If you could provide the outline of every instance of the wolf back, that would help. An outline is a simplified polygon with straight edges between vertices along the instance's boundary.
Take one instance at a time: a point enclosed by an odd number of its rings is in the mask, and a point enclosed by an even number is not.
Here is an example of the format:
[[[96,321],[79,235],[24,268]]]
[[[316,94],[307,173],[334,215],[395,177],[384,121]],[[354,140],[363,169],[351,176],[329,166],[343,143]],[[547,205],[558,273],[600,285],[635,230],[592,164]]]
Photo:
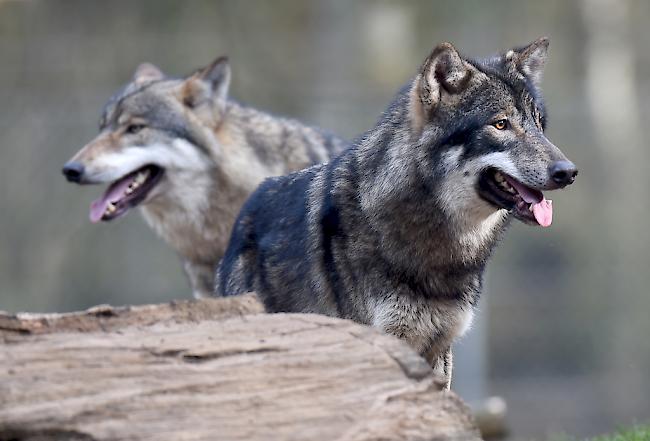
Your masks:
[[[512,217],[529,224],[548,226],[552,217],[552,205],[541,192],[569,186],[578,170],[545,136],[546,114],[539,87],[549,41],[541,39],[529,45],[481,61],[462,58],[450,43],[439,44],[425,61],[416,77],[399,93],[375,127],[333,161],[285,176],[267,179],[246,202],[236,222],[227,251],[217,273],[216,291],[222,295],[233,295],[255,290],[270,312],[311,312],[346,318],[368,324],[405,340],[451,381],[451,343],[468,329],[481,289],[482,273],[494,247]]]

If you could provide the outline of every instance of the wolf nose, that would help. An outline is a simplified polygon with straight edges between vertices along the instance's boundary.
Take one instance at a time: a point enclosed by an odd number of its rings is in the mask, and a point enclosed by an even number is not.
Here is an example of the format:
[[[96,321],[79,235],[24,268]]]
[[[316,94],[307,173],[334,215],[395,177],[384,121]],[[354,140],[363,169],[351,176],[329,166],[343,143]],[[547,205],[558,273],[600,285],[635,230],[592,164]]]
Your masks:
[[[551,165],[549,169],[552,180],[560,187],[564,187],[573,183],[578,173],[576,166],[572,162],[565,160],[561,160],[555,162]]]
[[[84,172],[84,165],[79,162],[70,162],[65,164],[62,171],[68,181],[73,182],[80,183]]]

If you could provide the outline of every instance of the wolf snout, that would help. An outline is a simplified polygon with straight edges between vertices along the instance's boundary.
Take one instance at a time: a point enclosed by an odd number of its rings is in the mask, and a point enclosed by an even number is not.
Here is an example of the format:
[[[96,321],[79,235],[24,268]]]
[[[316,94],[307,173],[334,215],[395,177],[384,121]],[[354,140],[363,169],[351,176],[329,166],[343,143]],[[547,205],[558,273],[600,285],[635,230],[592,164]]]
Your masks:
[[[550,176],[554,183],[560,188],[565,187],[573,183],[578,173],[578,169],[576,167],[571,161],[565,160],[562,160],[553,162],[549,168]]]
[[[85,168],[83,164],[79,162],[73,161],[74,162],[69,162],[64,165],[62,172],[66,178],[70,182],[81,183],[84,173]]]

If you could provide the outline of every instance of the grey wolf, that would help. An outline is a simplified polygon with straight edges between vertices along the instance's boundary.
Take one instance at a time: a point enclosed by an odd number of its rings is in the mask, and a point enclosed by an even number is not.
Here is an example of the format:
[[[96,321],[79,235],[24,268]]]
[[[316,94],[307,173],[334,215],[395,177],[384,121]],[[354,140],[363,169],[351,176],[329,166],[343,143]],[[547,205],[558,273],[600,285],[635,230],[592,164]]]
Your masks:
[[[103,110],[99,126],[101,132],[65,164],[63,172],[69,181],[81,184],[110,184],[104,194],[90,205],[91,222],[111,221],[123,215],[136,206],[140,207],[146,221],[180,256],[196,297],[209,296],[213,289],[214,269],[222,256],[236,216],[245,200],[265,177],[285,174],[328,159],[343,149],[346,143],[333,135],[289,119],[274,117],[229,99],[228,92],[231,76],[228,60],[222,57],[207,66],[182,79],[166,77],[156,66],[146,63],[137,68],[132,81],[111,97]]]
[[[482,275],[489,256],[512,218],[533,225],[550,226],[553,208],[542,192],[562,188],[573,182],[578,170],[545,135],[546,113],[539,84],[547,55],[548,39],[542,38],[528,45],[482,60],[463,58],[449,42],[434,48],[412,81],[401,90],[375,126],[333,161],[285,176],[267,179],[244,204],[216,278],[216,290],[219,295],[233,295],[256,290],[268,311],[320,313],[365,323],[405,340],[444,376],[448,388],[451,377],[451,344],[469,328],[482,286]]]

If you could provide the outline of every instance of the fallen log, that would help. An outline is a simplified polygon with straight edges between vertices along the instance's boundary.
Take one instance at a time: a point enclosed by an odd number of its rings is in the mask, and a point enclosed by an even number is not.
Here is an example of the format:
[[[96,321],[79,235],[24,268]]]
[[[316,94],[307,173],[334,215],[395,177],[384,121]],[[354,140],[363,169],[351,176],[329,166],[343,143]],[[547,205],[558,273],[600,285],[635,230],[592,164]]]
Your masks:
[[[0,314],[0,441],[17,440],[336,440],[480,440],[467,407],[452,392],[443,392],[427,363],[402,342],[350,321],[306,314],[264,314],[253,294],[234,298],[176,302],[169,304],[115,308],[103,305],[78,314]]]

